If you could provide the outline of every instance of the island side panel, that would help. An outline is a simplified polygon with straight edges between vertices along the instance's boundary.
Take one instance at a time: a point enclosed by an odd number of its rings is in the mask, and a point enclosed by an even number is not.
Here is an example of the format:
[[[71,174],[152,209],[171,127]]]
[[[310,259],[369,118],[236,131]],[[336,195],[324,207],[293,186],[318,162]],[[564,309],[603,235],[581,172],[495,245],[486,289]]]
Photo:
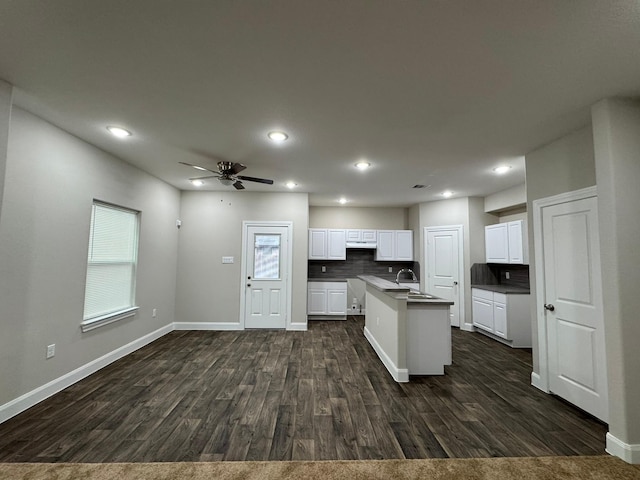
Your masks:
[[[451,365],[451,331],[449,311],[449,305],[437,305],[422,303],[409,303],[407,315],[407,367],[410,375],[441,375],[445,373],[444,366]]]
[[[382,292],[367,284],[366,292],[365,335],[388,370],[397,382],[408,382],[408,372],[406,364],[406,328],[407,306],[406,299],[397,299],[394,294]]]

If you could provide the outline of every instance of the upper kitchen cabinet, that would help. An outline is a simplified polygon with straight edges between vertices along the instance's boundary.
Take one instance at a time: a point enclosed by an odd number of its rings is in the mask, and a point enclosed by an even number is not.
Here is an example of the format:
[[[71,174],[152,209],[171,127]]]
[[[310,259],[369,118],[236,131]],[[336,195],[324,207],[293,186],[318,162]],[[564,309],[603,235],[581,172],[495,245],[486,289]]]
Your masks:
[[[523,264],[528,263],[524,241],[523,220],[517,220],[509,222],[486,226],[485,229],[485,237],[486,263]]]
[[[377,239],[377,230],[359,229],[348,229],[346,232],[346,238],[347,242],[360,242],[375,243]]]
[[[343,229],[309,229],[309,238],[308,259],[313,260],[346,260],[346,231]]]
[[[377,245],[375,261],[413,261],[413,232],[410,230],[377,230]]]

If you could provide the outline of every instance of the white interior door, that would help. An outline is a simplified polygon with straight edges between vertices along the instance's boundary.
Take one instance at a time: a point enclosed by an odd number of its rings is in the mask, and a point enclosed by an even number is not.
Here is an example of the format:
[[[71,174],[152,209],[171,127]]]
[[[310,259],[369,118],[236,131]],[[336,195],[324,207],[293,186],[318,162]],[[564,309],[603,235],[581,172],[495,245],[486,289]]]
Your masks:
[[[608,408],[603,309],[597,210],[597,197],[591,197],[547,206],[542,209],[544,278],[544,310],[546,319],[549,378],[549,390],[604,421],[608,419]]]
[[[454,227],[426,227],[426,250],[425,254],[427,279],[426,284],[426,292],[442,298],[454,302],[450,309],[451,325],[459,327],[461,314],[461,287],[460,283],[462,276],[460,268],[463,264],[461,245],[462,235],[462,226]]]
[[[245,301],[244,316],[245,328],[285,328],[289,301],[287,284],[289,277],[289,249],[288,228],[284,226],[262,226],[248,225],[245,232],[246,238],[244,266]]]

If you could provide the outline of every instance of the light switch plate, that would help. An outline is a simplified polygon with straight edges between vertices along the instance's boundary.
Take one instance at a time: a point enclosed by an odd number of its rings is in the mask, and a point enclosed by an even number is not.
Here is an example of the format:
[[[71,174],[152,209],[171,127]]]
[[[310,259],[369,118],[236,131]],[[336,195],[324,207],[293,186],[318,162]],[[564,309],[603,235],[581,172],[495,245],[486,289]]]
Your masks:
[[[234,257],[232,256],[223,256],[222,259],[222,263],[225,264],[233,264],[234,262]]]

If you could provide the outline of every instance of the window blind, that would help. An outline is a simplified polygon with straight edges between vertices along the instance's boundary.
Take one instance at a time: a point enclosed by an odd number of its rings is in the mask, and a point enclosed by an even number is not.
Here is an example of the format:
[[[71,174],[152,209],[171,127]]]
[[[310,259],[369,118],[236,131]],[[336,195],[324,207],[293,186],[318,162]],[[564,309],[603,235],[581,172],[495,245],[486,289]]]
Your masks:
[[[120,312],[134,306],[135,302],[135,286],[138,240],[138,212],[95,202],[92,208],[85,293],[84,320],[90,319]]]

